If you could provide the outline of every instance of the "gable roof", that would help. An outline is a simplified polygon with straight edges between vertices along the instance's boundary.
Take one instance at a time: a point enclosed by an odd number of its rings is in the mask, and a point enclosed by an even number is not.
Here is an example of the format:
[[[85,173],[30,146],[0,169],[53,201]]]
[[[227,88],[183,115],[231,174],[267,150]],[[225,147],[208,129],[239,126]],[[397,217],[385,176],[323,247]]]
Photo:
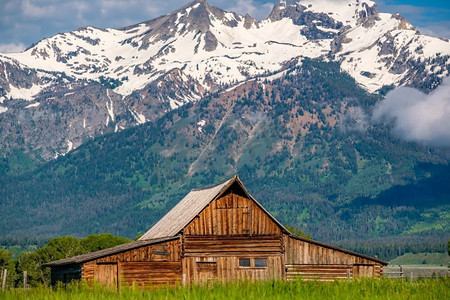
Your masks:
[[[176,235],[185,227],[204,209],[213,201],[225,193],[234,183],[238,183],[248,198],[255,202],[257,206],[265,212],[281,229],[285,234],[290,232],[279,222],[259,203],[249,194],[237,175],[220,184],[202,189],[195,189],[190,192],[176,205],[138,240],[144,240],[172,236]]]
[[[101,250],[94,252],[80,255],[69,258],[54,261],[44,264],[44,266],[49,267],[54,267],[68,265],[78,264],[97,259],[103,257],[115,254],[134,249],[142,247],[160,243],[169,241],[179,239],[179,235],[175,237],[168,237],[156,239],[151,239],[139,241],[140,240],[136,241]]]

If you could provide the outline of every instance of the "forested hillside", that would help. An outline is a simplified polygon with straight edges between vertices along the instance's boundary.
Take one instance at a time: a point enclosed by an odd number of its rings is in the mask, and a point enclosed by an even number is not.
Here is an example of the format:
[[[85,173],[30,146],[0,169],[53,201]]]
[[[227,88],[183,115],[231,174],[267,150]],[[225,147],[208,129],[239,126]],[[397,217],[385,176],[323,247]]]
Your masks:
[[[8,175],[11,167],[20,168],[20,164],[5,160],[2,167],[0,198],[0,236],[59,236],[65,234],[80,236],[102,232],[132,237],[145,231],[184,196],[191,189],[218,183],[237,173],[252,194],[283,224],[300,228],[318,240],[327,241],[432,232],[446,234],[450,231],[449,219],[450,179],[449,153],[446,149],[431,148],[401,141],[391,134],[389,126],[371,122],[371,113],[375,103],[381,99],[380,94],[369,94],[358,86],[351,77],[340,71],[339,64],[305,60],[303,64],[270,81],[263,78],[244,83],[232,89],[209,95],[203,99],[169,112],[157,121],[91,140],[65,156],[37,167],[26,166],[19,176]]]

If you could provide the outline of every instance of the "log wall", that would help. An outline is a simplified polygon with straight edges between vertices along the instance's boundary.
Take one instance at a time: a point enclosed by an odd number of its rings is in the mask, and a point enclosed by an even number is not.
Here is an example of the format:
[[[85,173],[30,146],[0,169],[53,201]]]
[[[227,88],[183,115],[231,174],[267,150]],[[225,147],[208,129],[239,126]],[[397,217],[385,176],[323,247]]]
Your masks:
[[[181,244],[180,240],[176,240],[167,242],[138,248],[126,251],[87,262],[82,265],[81,278],[91,283],[95,280],[108,285],[114,285],[114,281],[117,286],[129,285],[148,286],[155,284],[167,284],[172,285],[181,281]],[[115,269],[116,275],[113,274]]]
[[[283,252],[283,241],[281,236],[185,236],[183,239],[183,250],[184,256],[196,256],[200,255],[205,256],[215,256],[220,255],[224,256],[231,255],[231,256],[240,255],[247,253],[268,253],[279,254]]]
[[[197,256],[187,257],[183,259],[183,277],[184,283],[203,283],[213,281],[219,281],[223,282],[235,280],[265,280],[285,277],[284,276],[284,266],[281,255],[269,255],[259,254],[255,255],[251,253],[247,253],[239,256],[207,256],[209,257]],[[265,258],[268,266],[259,268],[255,267],[253,262],[251,267],[239,267],[239,258],[248,258],[252,259],[257,258]]]
[[[184,235],[217,235],[221,236],[242,235],[281,235],[281,230],[275,222],[260,208],[251,200],[245,197],[232,193],[230,193],[212,202],[184,228]]]
[[[292,280],[300,278],[304,280],[313,280],[326,281],[331,280],[353,278],[353,271],[352,266],[344,265],[321,265],[301,264],[296,265],[286,265],[286,280]]]
[[[285,256],[286,264],[358,264],[362,264],[373,265],[375,262],[356,255],[351,254],[341,251],[312,243],[296,239],[285,235],[284,239],[285,243]]]
[[[359,277],[363,276],[372,277],[382,277],[382,266],[381,264],[366,258],[328,247],[310,242],[300,240],[284,235],[284,242],[285,248],[284,257],[286,268],[286,276],[287,280],[299,277],[306,279],[330,280],[337,279]]]
[[[279,278],[284,278],[283,248],[282,237],[274,235],[268,236],[187,236],[183,237],[183,279],[184,283],[203,283],[216,280],[224,282],[226,281],[244,279],[257,280]],[[267,267],[255,267],[254,258],[266,258]],[[250,259],[251,267],[239,267],[239,258],[246,258]]]

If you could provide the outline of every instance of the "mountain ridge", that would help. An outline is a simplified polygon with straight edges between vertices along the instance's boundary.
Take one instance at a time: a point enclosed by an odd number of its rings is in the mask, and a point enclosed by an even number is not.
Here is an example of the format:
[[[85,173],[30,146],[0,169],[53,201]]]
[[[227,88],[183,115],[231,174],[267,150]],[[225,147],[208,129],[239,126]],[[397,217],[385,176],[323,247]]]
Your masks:
[[[21,124],[17,116],[25,114],[34,122],[46,122],[49,130],[58,132],[59,139],[52,139],[51,144],[31,145],[9,141],[27,140],[33,130],[32,125],[20,125],[12,131],[0,133],[3,148],[24,148],[28,154],[48,160],[68,152],[90,138],[150,121],[182,105],[257,77],[268,77],[293,68],[307,58],[340,62],[342,71],[349,73],[362,87],[371,92],[391,87],[409,85],[428,91],[433,90],[450,71],[450,41],[420,35],[415,28],[399,15],[379,13],[375,2],[350,0],[340,4],[324,0],[280,1],[275,4],[269,18],[257,21],[248,15],[244,16],[217,8],[204,1],[195,1],[156,19],[117,29],[101,29],[87,26],[71,32],[58,34],[40,41],[22,53],[0,55],[0,65],[3,70],[0,74],[0,124]],[[73,87],[90,86],[89,100],[85,103],[74,91]],[[94,105],[99,115],[89,123],[83,114],[89,114]],[[57,114],[62,123],[41,119],[41,115]],[[75,131],[69,125],[73,123],[86,124]],[[65,89],[64,97],[60,97],[61,104],[54,100]],[[73,116],[73,106],[77,106],[78,113]],[[68,106],[71,113],[65,113]],[[72,115],[71,121],[66,115]],[[43,134],[42,141],[47,139]]]
[[[152,122],[93,139],[68,154],[20,176],[2,176],[0,182],[3,188],[0,192],[2,217],[0,223],[0,235],[23,235],[50,236],[69,234],[80,236],[105,231],[132,237],[147,229],[191,189],[212,185],[238,173],[252,194],[282,223],[300,228],[322,240],[358,239],[392,235],[449,232],[448,199],[450,192],[445,184],[448,175],[449,149],[433,149],[402,141],[390,135],[389,127],[371,124],[361,125],[361,114],[370,111],[380,98],[359,88],[351,77],[339,71],[339,64],[305,60],[302,65],[273,81],[255,80],[171,111]]]
[[[450,192],[442,182],[448,177],[449,148],[427,146],[403,141],[391,133],[390,125],[372,123],[372,111],[389,90],[399,86],[410,86],[432,92],[448,73],[450,66],[450,42],[421,35],[402,16],[377,12],[375,2],[350,0],[345,7],[324,6],[325,0],[283,1],[279,0],[269,18],[260,21],[210,6],[206,1],[195,1],[160,18],[117,29],[99,29],[88,27],[44,39],[23,53],[0,56],[0,179],[1,235],[25,235],[52,236],[64,234],[80,235],[106,231],[131,237],[146,229],[190,189],[216,183],[238,172],[252,193],[283,223],[300,227],[320,239],[372,238],[377,236],[449,232],[448,203]]]

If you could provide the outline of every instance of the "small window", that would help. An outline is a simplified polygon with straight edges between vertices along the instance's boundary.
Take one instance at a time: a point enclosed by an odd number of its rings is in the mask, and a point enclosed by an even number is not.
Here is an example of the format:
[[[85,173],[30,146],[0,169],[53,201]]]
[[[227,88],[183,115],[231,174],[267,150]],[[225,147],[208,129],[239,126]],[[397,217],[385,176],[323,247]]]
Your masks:
[[[267,265],[266,258],[256,258],[255,257],[254,262],[256,268],[260,268],[267,267]]]
[[[248,267],[252,266],[250,264],[250,258],[239,258],[239,266],[242,267]]]

